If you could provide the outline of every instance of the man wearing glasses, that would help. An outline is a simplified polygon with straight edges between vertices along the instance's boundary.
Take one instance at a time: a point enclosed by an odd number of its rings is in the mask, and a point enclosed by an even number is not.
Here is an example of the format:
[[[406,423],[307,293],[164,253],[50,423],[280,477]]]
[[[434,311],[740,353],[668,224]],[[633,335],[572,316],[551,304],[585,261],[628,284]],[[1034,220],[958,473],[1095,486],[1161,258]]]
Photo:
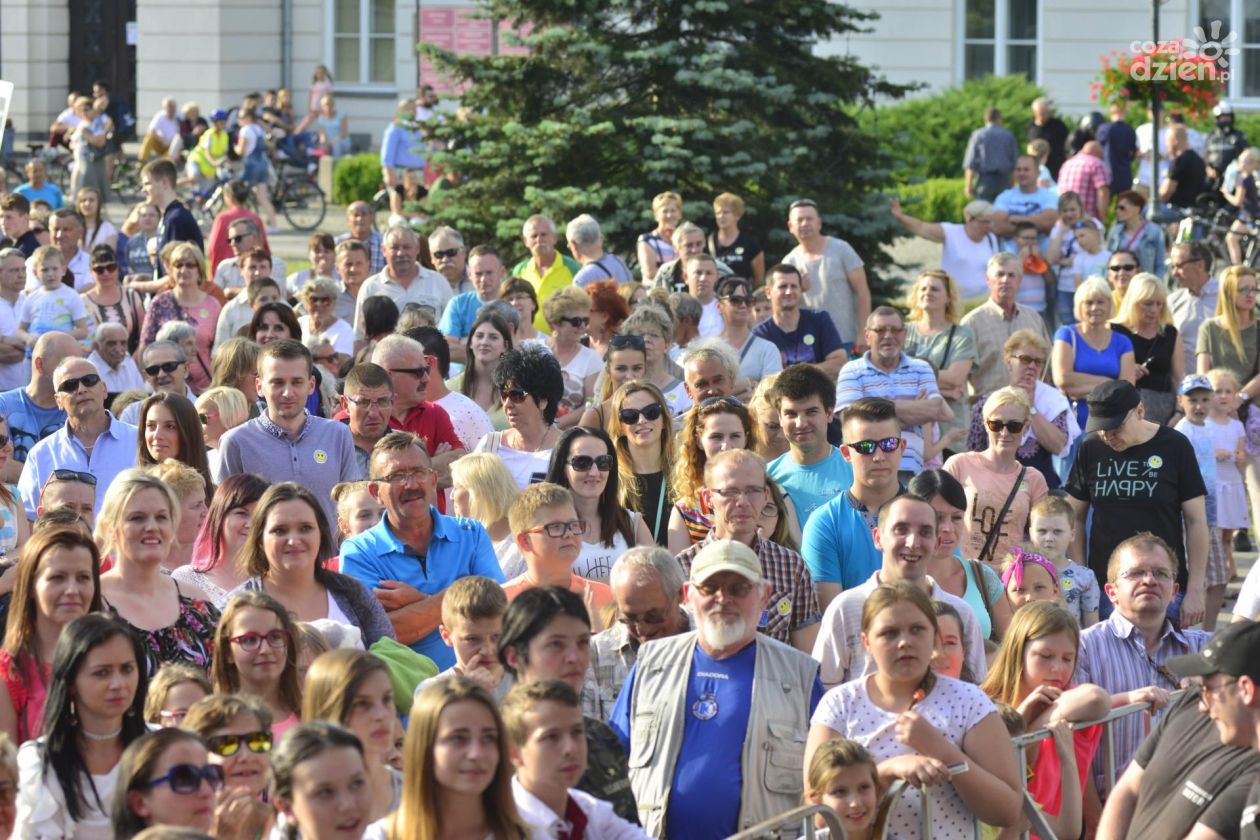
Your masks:
[[[514,542],[525,561],[526,572],[503,585],[509,602],[528,589],[552,585],[561,587],[581,596],[596,623],[601,610],[613,602],[612,593],[608,585],[583,578],[573,572],[572,567],[581,550],[582,539],[590,524],[578,518],[571,491],[556,484],[543,482],[529,485],[517,496],[510,509],[508,516]],[[602,625],[596,624],[595,629],[602,629]]]
[[[451,287],[452,294],[456,295],[473,290],[473,286],[467,275],[467,251],[462,235],[454,228],[447,226],[439,226],[429,235],[428,244],[433,264],[436,270],[446,278]]]
[[[233,256],[220,262],[214,273],[214,283],[224,290],[225,297],[234,298],[244,289],[247,283],[242,264],[245,256],[255,249],[266,246],[257,223],[248,218],[239,218],[229,224],[227,240],[232,250]],[[271,254],[271,276],[282,280],[287,277],[286,267],[283,259]]]
[[[0,479],[10,484],[17,481],[29,451],[36,443],[63,427],[66,421],[66,414],[57,401],[53,378],[54,372],[64,359],[71,357],[80,358],[84,356],[82,345],[70,336],[60,332],[50,332],[40,336],[32,351],[30,381],[24,386],[0,393],[0,414],[6,418],[13,447],[13,456],[0,473]]]
[[[163,392],[185,396],[191,402],[195,402],[196,396],[187,385],[188,375],[187,358],[181,346],[176,341],[154,341],[142,350],[140,369],[144,376],[145,387],[152,393]],[[119,416],[123,422],[138,426],[142,401],[137,401],[128,406]]]
[[[1167,306],[1174,325],[1181,334],[1186,361],[1185,371],[1197,370],[1196,348],[1199,330],[1203,322],[1215,316],[1219,289],[1218,281],[1212,274],[1212,253],[1202,241],[1177,242],[1170,249],[1167,263],[1178,287],[1168,295]]]
[[[65,358],[54,371],[53,380],[57,403],[66,415],[65,425],[30,448],[19,482],[28,519],[35,520],[42,489],[56,470],[65,469],[89,473],[96,477],[96,509],[100,509],[106,491],[117,473],[136,465],[137,426],[124,423],[105,410],[107,388],[96,367],[84,358]]]
[[[789,209],[788,228],[799,243],[782,261],[798,268],[805,280],[802,285],[805,305],[831,314],[847,352],[860,353],[868,349],[859,327],[867,321],[871,308],[871,298],[863,261],[847,241],[822,234],[822,220],[816,203],[808,198],[793,202]]]
[[[455,665],[454,651],[444,643],[438,630],[444,591],[459,578],[477,574],[502,583],[503,575],[484,525],[469,519],[441,514],[434,506],[437,493],[437,477],[431,461],[419,439],[407,432],[390,432],[378,441],[372,452],[370,493],[386,508],[380,523],[341,544],[341,572],[356,578],[373,590],[392,622],[399,642],[428,657],[443,671]]]
[[[389,432],[392,413],[395,401],[394,385],[389,373],[381,366],[369,362],[354,366],[346,376],[343,393],[340,397],[340,410],[335,414],[333,419],[346,422],[354,439],[356,460],[363,475],[370,475],[370,459],[375,444]]]

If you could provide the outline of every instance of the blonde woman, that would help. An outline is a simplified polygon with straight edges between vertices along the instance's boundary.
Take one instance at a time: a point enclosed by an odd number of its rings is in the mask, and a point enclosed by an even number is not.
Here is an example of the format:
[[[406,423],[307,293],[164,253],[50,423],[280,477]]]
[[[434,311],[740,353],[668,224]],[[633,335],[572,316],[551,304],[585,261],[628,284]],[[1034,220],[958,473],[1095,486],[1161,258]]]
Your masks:
[[[167,458],[159,463],[147,467],[148,472],[162,481],[173,491],[180,505],[178,525],[174,530],[171,549],[161,566],[169,572],[191,563],[197,538],[208,516],[207,485],[202,474],[192,467],[172,458]]]
[[[727,192],[719,195],[712,201],[716,231],[708,238],[708,249],[710,254],[728,266],[736,276],[748,281],[752,289],[764,284],[765,264],[765,255],[761,245],[754,237],[740,230],[739,223],[745,213],[745,202],[740,196]]]
[[[656,545],[668,547],[668,520],[673,498],[668,479],[668,472],[675,459],[671,417],[664,395],[656,385],[644,380],[633,380],[623,385],[614,393],[606,429],[617,450],[617,464],[622,505],[643,515]]]
[[[1081,429],[1085,428],[1088,412],[1086,397],[1093,388],[1104,382],[1121,379],[1133,384],[1136,378],[1133,344],[1128,337],[1113,331],[1110,323],[1113,313],[1111,289],[1104,279],[1093,277],[1083,281],[1074,294],[1074,313],[1079,323],[1061,327],[1055,333],[1052,355],[1052,371],[1054,384],[1075,402],[1077,420]]]
[[[1253,396],[1259,389],[1251,383],[1256,378],[1257,338],[1255,309],[1257,296],[1257,273],[1250,266],[1234,265],[1224,270],[1221,275],[1215,317],[1204,322],[1199,332],[1196,350],[1197,372],[1204,374],[1214,368],[1226,368],[1243,384],[1243,392]]]
[[[201,394],[194,403],[202,429],[207,450],[207,458],[212,478],[219,478],[219,442],[223,434],[247,421],[250,416],[249,405],[244,394],[235,387],[217,386],[208,389]]]
[[[559,289],[543,303],[542,312],[552,334],[544,342],[560,364],[564,383],[564,393],[556,423],[562,429],[576,425],[593,396],[595,384],[602,367],[602,358],[597,352],[581,344],[591,320],[591,298],[582,288],[571,286]]]
[[[234,337],[224,342],[215,350],[211,370],[211,387],[230,387],[244,394],[250,417],[258,415],[257,404],[259,397],[257,391],[257,360],[261,347],[251,339],[242,337]]]
[[[768,462],[789,451],[789,446],[781,425],[777,409],[770,396],[779,374],[775,373],[761,380],[757,385],[748,403],[748,408],[752,415],[757,432],[753,449]]]
[[[677,192],[667,191],[655,196],[652,203],[652,212],[657,224],[653,230],[639,236],[637,244],[637,255],[642,273],[642,282],[649,287],[653,285],[656,273],[661,265],[677,257],[677,252],[672,243],[673,233],[683,218],[683,206],[681,197]]]
[[[508,521],[508,512],[519,490],[511,473],[500,458],[493,454],[473,452],[458,458],[451,466],[451,502],[454,515],[469,518],[483,524],[495,548],[496,556],[502,561],[515,545]]]
[[[220,303],[203,289],[207,281],[204,254],[196,245],[188,242],[181,242],[171,249],[168,257],[163,253],[167,274],[174,279],[174,288],[157,294],[150,303],[141,332],[141,348],[154,341],[160,327],[169,320],[185,321],[195,327],[197,332],[197,354],[188,360],[188,383],[198,393],[209,386],[211,378],[211,354],[217,322],[221,309]]]
[[[1111,328],[1117,333],[1129,337],[1134,349],[1136,384],[1145,409],[1145,418],[1159,424],[1167,424],[1176,411],[1176,388],[1185,374],[1185,361],[1182,336],[1172,323],[1167,300],[1167,287],[1160,279],[1144,271],[1132,277],[1121,301]]]
[[[953,419],[939,425],[942,436],[952,432],[951,440],[955,443],[962,440],[969,415],[964,401],[968,376],[977,359],[975,336],[970,327],[960,324],[962,316],[962,300],[956,281],[945,271],[925,271],[919,275],[911,289],[908,303],[910,311],[906,324],[906,340],[904,350],[908,355],[928,361],[937,372],[938,387],[953,412]]]

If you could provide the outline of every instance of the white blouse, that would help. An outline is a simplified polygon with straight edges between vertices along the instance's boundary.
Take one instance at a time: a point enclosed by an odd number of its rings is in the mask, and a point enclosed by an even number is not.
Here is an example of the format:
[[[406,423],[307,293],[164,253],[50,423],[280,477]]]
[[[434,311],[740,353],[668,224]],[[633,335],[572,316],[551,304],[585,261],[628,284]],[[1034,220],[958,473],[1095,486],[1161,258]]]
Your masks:
[[[84,784],[82,793],[86,801],[85,814],[77,821],[71,820],[66,810],[65,795],[55,774],[43,774],[42,759],[43,737],[26,743],[19,748],[17,758],[19,777],[16,822],[13,836],[21,840],[35,840],[39,838],[84,838],[91,840],[110,838],[113,834],[110,810],[118,775],[118,764],[107,774],[90,776],[91,785]],[[99,799],[99,804],[92,794],[92,785]]]

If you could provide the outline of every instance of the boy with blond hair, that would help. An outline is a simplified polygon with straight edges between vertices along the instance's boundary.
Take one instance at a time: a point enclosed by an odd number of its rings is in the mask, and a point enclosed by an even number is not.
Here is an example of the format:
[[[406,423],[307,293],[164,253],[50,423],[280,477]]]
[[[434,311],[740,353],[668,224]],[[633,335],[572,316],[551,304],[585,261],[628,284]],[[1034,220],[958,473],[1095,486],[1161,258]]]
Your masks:
[[[508,602],[503,588],[496,581],[480,576],[467,576],[459,579],[446,590],[441,607],[442,622],[438,629],[443,642],[454,651],[456,662],[452,667],[421,683],[416,689],[416,696],[430,683],[457,675],[464,676],[479,684],[501,701],[513,684],[513,677],[506,672],[498,658],[498,646]]]

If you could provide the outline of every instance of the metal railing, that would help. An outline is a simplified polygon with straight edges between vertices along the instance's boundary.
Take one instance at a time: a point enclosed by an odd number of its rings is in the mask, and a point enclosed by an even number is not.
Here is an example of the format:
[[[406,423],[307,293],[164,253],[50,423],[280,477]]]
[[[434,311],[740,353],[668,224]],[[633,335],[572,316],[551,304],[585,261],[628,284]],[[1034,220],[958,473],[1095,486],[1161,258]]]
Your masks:
[[[799,837],[814,840],[816,836],[815,817],[822,817],[833,840],[843,840],[845,834],[838,815],[830,807],[819,804],[811,804],[796,808],[777,817],[762,822],[727,838],[727,840],[795,840]]]

